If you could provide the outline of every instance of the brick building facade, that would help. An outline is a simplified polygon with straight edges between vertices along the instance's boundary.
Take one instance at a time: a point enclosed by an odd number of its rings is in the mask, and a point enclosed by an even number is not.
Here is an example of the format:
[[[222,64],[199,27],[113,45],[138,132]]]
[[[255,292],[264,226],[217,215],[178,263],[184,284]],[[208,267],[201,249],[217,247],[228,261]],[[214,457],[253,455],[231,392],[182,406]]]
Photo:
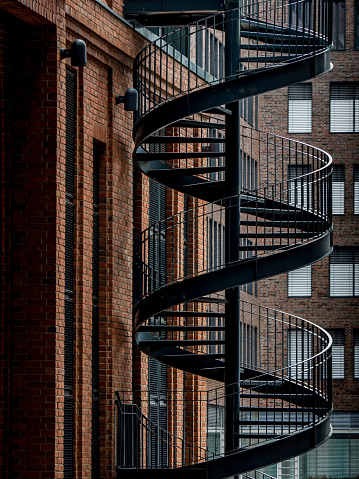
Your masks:
[[[148,359],[132,347],[132,264],[133,236],[148,225],[149,181],[132,167],[132,114],[116,103],[115,98],[132,85],[133,59],[148,40],[123,18],[123,2],[119,0],[50,0],[0,0],[1,124],[1,193],[2,223],[1,234],[2,268],[0,358],[0,476],[6,478],[115,477],[115,391],[132,389],[132,385],[146,384]],[[341,411],[356,411],[357,386],[351,375],[353,371],[353,330],[356,326],[357,298],[329,298],[327,282],[323,283],[323,277],[330,278],[327,259],[313,266],[312,298],[287,298],[287,275],[257,285],[257,298],[271,305],[317,320],[318,309],[325,308],[319,323],[328,328],[338,328],[338,314],[345,325],[345,345],[348,349],[346,378],[336,384],[335,400]],[[352,46],[354,39],[348,22],[347,51],[333,52],[334,70],[330,75],[313,81],[313,133],[299,138],[328,150],[338,164],[345,164],[348,213],[335,219],[335,245],[357,246],[356,231],[358,224],[352,210],[353,165],[357,162],[357,138],[353,135],[328,134],[329,86],[330,81],[358,81],[358,72],[353,69],[358,53]],[[287,89],[273,92],[258,99],[258,127],[279,134],[287,131]],[[60,59],[60,48],[69,48],[75,39],[82,39],[87,44],[87,66],[71,66],[70,59]],[[172,369],[167,378],[168,387],[186,382],[189,390],[203,390],[206,384],[200,379]],[[170,214],[183,212],[186,200],[183,194],[167,192],[165,211]],[[337,154],[346,141],[345,157]],[[328,315],[328,302],[333,304]]]
[[[114,391],[130,387],[132,380],[132,265],[133,219],[132,115],[115,102],[115,97],[132,85],[132,62],[145,40],[122,18],[122,1],[23,1],[0,2],[1,58],[1,191],[2,225],[1,231],[2,275],[1,308],[0,477],[49,477],[100,477],[97,469],[101,466],[101,478],[114,475],[115,451]],[[81,39],[87,44],[87,67],[72,67],[70,59],[60,60],[60,48],[69,48],[74,39]],[[92,334],[96,309],[99,316],[97,338]],[[97,288],[93,279],[93,264],[97,264]],[[73,336],[66,327],[68,320],[73,321]],[[101,404],[94,420],[97,396]],[[97,227],[98,239],[92,234]],[[72,308],[73,318],[67,315]]]

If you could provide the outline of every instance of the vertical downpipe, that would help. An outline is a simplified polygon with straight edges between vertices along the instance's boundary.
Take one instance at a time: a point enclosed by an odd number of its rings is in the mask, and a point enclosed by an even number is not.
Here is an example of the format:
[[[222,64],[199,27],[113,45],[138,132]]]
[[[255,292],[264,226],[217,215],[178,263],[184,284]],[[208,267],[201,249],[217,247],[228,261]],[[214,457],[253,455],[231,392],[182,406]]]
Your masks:
[[[229,452],[239,447],[238,429],[239,425],[240,385],[239,386],[240,376],[240,287],[234,287],[226,291],[226,297],[225,348],[225,373],[226,409],[225,425],[226,429],[225,440],[225,452]],[[227,116],[226,120],[228,125],[226,136],[226,166],[225,170],[226,196],[232,198],[227,201],[226,213],[225,250],[227,264],[239,259],[240,206],[241,170],[240,133],[240,102],[236,101],[226,105],[232,114]],[[225,66],[227,78],[236,74],[239,68],[240,46],[240,13],[239,9],[241,0],[226,1],[225,46]]]

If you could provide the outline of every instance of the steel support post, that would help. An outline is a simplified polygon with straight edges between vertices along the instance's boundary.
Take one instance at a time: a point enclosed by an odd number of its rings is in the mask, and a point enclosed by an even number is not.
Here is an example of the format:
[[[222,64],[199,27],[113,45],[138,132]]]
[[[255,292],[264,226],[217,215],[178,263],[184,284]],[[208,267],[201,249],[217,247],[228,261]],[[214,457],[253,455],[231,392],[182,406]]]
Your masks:
[[[238,431],[239,421],[240,391],[239,383],[240,379],[240,348],[241,344],[240,337],[240,287],[235,287],[226,291],[226,297],[225,350],[225,381],[226,399],[225,408],[226,412],[225,421],[226,432],[225,437],[225,451],[229,452],[239,447]],[[237,261],[239,257],[240,209],[241,165],[240,136],[240,101],[226,105],[231,112],[226,121],[228,125],[226,136],[226,167],[225,172],[227,197],[232,197],[228,200],[226,210],[225,249],[227,262]],[[226,64],[226,78],[236,74],[239,67],[240,45],[240,16],[239,12],[240,0],[227,2],[225,38]]]

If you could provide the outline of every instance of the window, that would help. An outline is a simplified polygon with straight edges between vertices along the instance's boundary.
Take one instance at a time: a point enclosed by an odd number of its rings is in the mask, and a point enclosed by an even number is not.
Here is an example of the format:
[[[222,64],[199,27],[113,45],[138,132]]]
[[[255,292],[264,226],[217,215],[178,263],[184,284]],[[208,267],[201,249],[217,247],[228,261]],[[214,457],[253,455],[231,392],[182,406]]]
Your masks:
[[[307,28],[313,28],[313,23],[312,2],[309,0],[304,0],[299,2],[297,1],[291,1],[290,12],[290,25],[296,29]]]
[[[299,329],[292,329],[288,331],[288,366],[292,366],[290,369],[289,374],[291,377],[295,377],[303,379],[308,379],[310,374],[309,369],[309,361],[305,362],[311,355],[311,338],[307,332],[303,330]]]
[[[309,165],[296,164],[294,165],[289,165],[288,170],[288,179],[290,180],[288,183],[288,200],[290,204],[304,209],[309,209],[311,205],[311,197],[312,199],[310,176],[307,174],[311,171]]]
[[[310,297],[312,284],[311,278],[312,274],[311,265],[307,265],[294,271],[288,272],[288,297]]]
[[[354,379],[359,379],[359,329],[355,329],[354,332]]]
[[[296,457],[289,459],[278,464],[278,471],[277,475],[278,479],[299,479],[299,457]]]
[[[354,23],[355,33],[354,31],[355,37],[355,42],[354,47],[355,49],[359,49],[359,0],[356,0],[355,5],[355,10]]]
[[[354,214],[357,215],[359,214],[359,165],[354,165],[354,171],[353,175],[354,183]]]
[[[342,297],[359,296],[359,248],[341,248],[339,247],[334,249],[334,250],[330,257],[329,268],[330,266],[330,297]]]
[[[309,83],[299,83],[299,84],[288,86],[288,133],[311,133],[312,129],[312,85]]]
[[[341,133],[346,132],[350,133],[359,132],[359,82],[336,82],[330,84],[330,133]]]
[[[213,458],[217,455],[222,454],[224,451],[224,410],[224,406],[213,405],[209,404],[207,412],[207,422],[208,426],[207,433],[207,446],[209,457],[213,454]]]
[[[332,337],[333,342],[332,347],[332,379],[344,379],[344,352],[345,338],[343,329],[338,329],[336,330],[328,330],[328,331]]]
[[[332,190],[332,209],[333,215],[344,215],[345,211],[345,170],[344,165],[333,165]]]
[[[333,37],[333,49],[340,50],[345,49],[345,2],[343,1],[334,0],[333,5],[333,31],[332,29]]]

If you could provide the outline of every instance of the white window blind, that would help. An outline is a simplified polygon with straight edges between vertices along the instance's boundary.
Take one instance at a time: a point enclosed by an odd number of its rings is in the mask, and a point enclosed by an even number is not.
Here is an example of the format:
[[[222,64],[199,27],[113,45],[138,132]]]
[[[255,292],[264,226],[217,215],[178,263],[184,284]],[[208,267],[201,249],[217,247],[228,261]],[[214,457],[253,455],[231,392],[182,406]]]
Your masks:
[[[354,377],[355,379],[359,379],[359,330],[354,330]]]
[[[288,183],[288,200],[291,205],[294,205],[300,208],[307,209],[311,208],[312,196],[312,177],[308,174],[310,171],[310,166],[301,164],[288,165],[288,179],[290,180]]]
[[[343,329],[339,329],[335,330],[328,330],[328,331],[332,337],[333,342],[332,347],[332,379],[344,379],[345,371],[344,367],[345,365],[344,363],[345,353],[344,349],[345,345],[345,338]]]
[[[292,85],[288,87],[288,133],[311,133],[312,129],[312,85],[309,83],[302,83],[300,84]]]
[[[359,296],[359,250],[356,248],[335,248],[330,257],[330,297],[342,297]]]
[[[345,212],[345,172],[344,165],[333,165],[332,188],[332,211],[334,215],[343,215]]]
[[[330,84],[330,132],[335,133],[350,132],[348,133],[359,132],[359,82],[336,82]]]
[[[299,477],[299,457],[295,457],[290,459],[289,459],[278,464],[278,466],[277,475],[278,479],[298,479]]]
[[[311,297],[312,279],[312,272],[311,265],[307,265],[291,272],[288,272],[288,297]]]
[[[305,361],[311,357],[311,338],[306,331],[299,329],[292,329],[288,331],[288,366],[292,366],[289,371],[289,376],[296,377],[302,379],[308,379],[310,375],[310,361]]]
[[[354,181],[354,214],[359,214],[359,165],[354,165],[354,175],[353,173]]]

